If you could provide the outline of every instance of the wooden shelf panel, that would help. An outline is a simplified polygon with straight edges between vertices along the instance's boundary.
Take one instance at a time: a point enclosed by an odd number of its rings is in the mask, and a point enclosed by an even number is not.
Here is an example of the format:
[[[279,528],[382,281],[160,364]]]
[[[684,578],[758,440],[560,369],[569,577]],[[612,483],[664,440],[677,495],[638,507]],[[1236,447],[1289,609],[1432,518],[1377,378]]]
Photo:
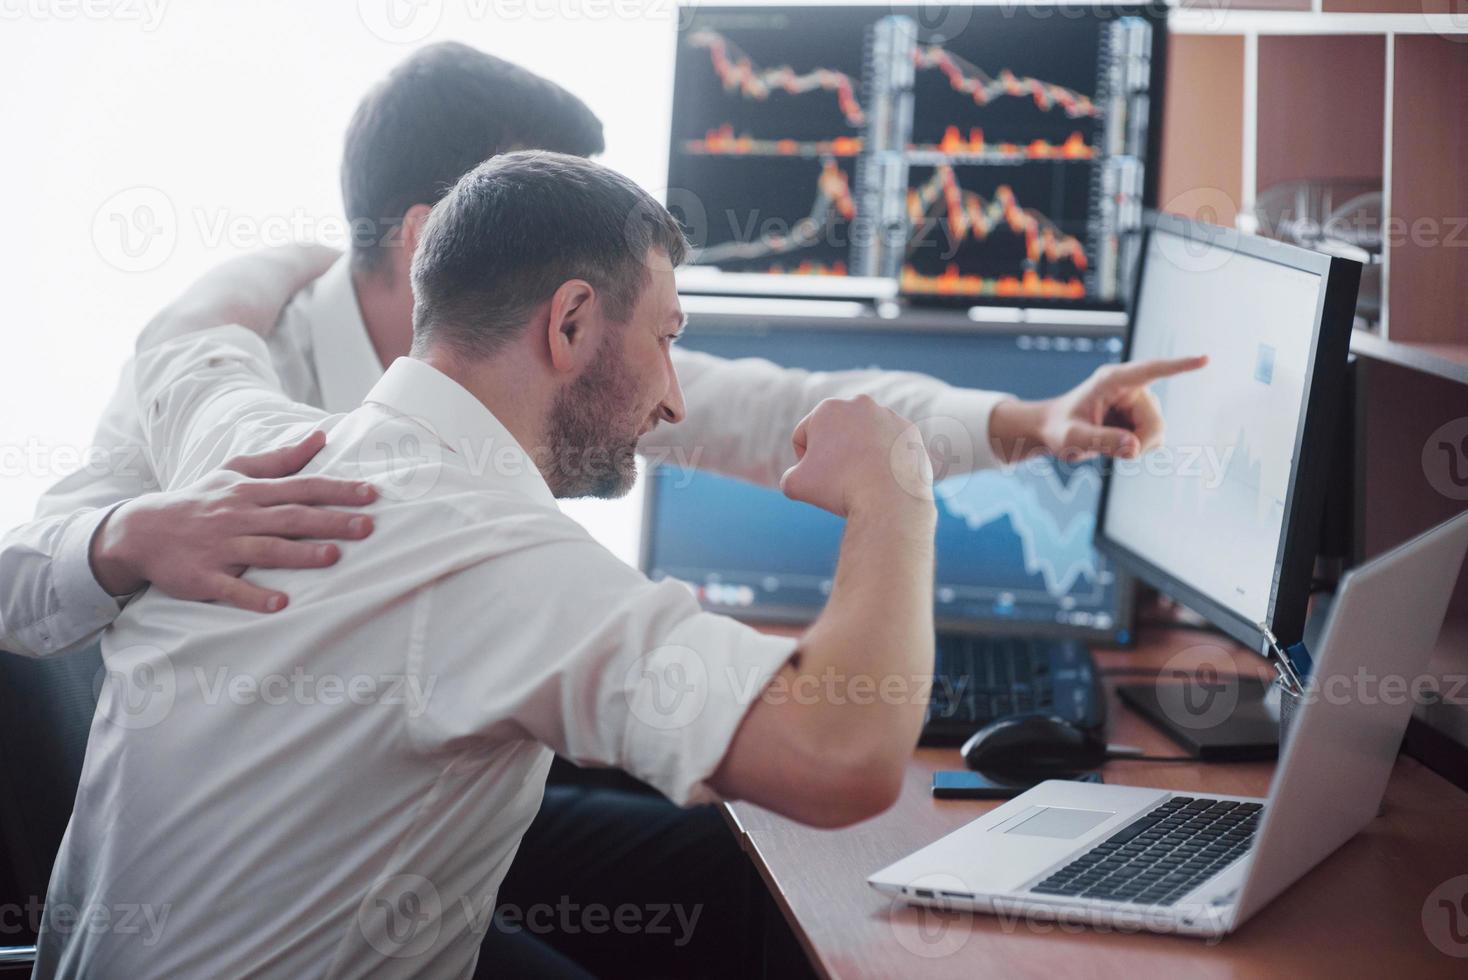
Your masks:
[[[1350,349],[1357,354],[1468,386],[1468,344],[1406,342],[1386,340],[1374,334],[1358,330],[1353,333]]]
[[[1309,12],[1312,8],[1312,0],[1181,0],[1177,6],[1181,9],[1201,9],[1215,12],[1227,10]]]
[[[1432,35],[1396,36],[1391,172],[1391,220],[1387,225],[1389,297],[1388,335],[1392,340],[1444,344],[1468,343],[1468,183],[1462,176],[1468,169],[1468,44]]]
[[[1385,36],[1360,35],[1260,37],[1258,44],[1257,184],[1261,191],[1281,182],[1295,180],[1374,179],[1379,187],[1383,171],[1383,133],[1386,49]]]
[[[1159,192],[1159,209],[1222,225],[1233,225],[1242,197],[1243,166],[1242,151],[1244,80],[1244,40],[1237,36],[1173,35],[1169,37],[1167,90],[1165,96]]]

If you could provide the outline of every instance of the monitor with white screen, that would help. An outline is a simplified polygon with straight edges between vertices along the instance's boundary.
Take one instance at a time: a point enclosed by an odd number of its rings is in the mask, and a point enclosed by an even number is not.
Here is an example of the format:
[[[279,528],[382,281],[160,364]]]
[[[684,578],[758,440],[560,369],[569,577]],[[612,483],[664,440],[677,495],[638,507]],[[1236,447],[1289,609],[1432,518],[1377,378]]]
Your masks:
[[[1153,388],[1166,420],[1165,445],[1136,460],[1118,461],[1110,468],[1097,539],[1123,567],[1200,612],[1243,643],[1258,648],[1266,625],[1283,643],[1297,642],[1302,632],[1322,508],[1332,426],[1343,387],[1359,264],[1166,215],[1151,220],[1129,335],[1128,360],[1209,355],[1204,369],[1156,382]]]

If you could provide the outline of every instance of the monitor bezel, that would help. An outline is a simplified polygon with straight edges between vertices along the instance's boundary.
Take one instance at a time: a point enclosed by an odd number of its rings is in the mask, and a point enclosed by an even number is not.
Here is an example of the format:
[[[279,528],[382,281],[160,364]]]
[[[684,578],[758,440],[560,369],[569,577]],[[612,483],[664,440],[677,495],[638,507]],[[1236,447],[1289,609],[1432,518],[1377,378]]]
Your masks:
[[[1126,312],[1127,298],[1070,300],[1041,297],[1010,297],[950,295],[903,291],[897,278],[876,280],[860,277],[810,277],[718,270],[725,283],[701,282],[690,286],[690,292],[716,294],[725,289],[736,294],[777,298],[813,295],[811,290],[790,282],[805,279],[830,279],[818,289],[821,296],[834,299],[877,300],[896,297],[913,308],[950,309],[985,308],[1024,308],[1112,312]],[[1145,18],[1153,27],[1150,57],[1148,131],[1142,186],[1142,206],[1147,209],[1157,208],[1164,115],[1162,110],[1166,87],[1170,0],[1019,0],[1019,6],[1057,9],[1063,12],[1082,10]],[[678,0],[673,36],[673,75],[669,83],[669,122],[664,172],[666,185],[671,185],[673,161],[679,142],[672,124],[677,108],[676,79],[683,46],[678,41],[689,27],[689,18],[698,14],[799,9],[827,12],[862,8],[923,7],[922,0],[897,0],[894,4],[875,0],[853,0],[838,4],[765,0],[754,3],[702,3],[695,0]],[[1005,7],[1004,0],[970,0],[969,7]]]
[[[997,618],[985,619],[935,616],[935,629],[944,634],[975,635],[1017,635],[1076,640],[1111,647],[1129,647],[1135,642],[1135,584],[1131,575],[1112,560],[1117,600],[1117,620],[1109,630],[1061,623]],[[1099,339],[1122,337],[1117,329],[1070,324],[1049,326],[1041,318],[1022,323],[989,324],[975,323],[963,316],[935,311],[897,319],[884,319],[874,316],[839,321],[839,328],[856,332],[873,331],[914,335],[956,333],[980,336],[1016,336],[1032,333]],[[712,322],[725,329],[778,330],[829,330],[838,325],[829,318],[819,317],[706,314],[690,316],[690,326]],[[701,602],[704,609],[755,625],[809,625],[818,617],[824,606],[768,605],[747,609]],[[650,577],[656,544],[658,485],[653,465],[643,474],[644,486],[639,547],[639,569]]]
[[[1310,363],[1296,433],[1280,541],[1276,550],[1266,623],[1279,642],[1287,646],[1302,641],[1319,534],[1337,409],[1345,387],[1348,353],[1361,267],[1359,263],[1219,226],[1167,214],[1149,213],[1144,220],[1145,234],[1133,292],[1134,300],[1125,336],[1123,360],[1131,360],[1136,324],[1142,309],[1147,260],[1155,233],[1171,234],[1320,276],[1310,347]],[[1108,535],[1107,518],[1112,479],[1111,467],[1104,471],[1095,538],[1098,547],[1129,573],[1198,613],[1230,637],[1260,653],[1268,644],[1259,623],[1255,623]]]

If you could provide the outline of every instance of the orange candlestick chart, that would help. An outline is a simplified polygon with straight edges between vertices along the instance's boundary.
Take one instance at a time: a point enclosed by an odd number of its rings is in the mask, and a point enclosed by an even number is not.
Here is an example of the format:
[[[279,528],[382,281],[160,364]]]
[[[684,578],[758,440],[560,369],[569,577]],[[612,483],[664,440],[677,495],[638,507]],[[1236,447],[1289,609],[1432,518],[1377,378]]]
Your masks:
[[[990,200],[960,186],[953,168],[940,165],[930,179],[907,193],[907,206],[910,225],[916,231],[909,243],[909,251],[926,246],[924,231],[936,225],[947,233],[950,247],[956,247],[966,239],[985,241],[1000,227],[1025,240],[1025,268],[1019,276],[984,277],[962,274],[956,264],[950,264],[940,276],[922,276],[909,263],[903,270],[903,285],[913,290],[936,293],[1077,298],[1084,295],[1084,284],[1077,276],[1066,279],[1039,273],[1040,266],[1068,261],[1078,273],[1086,270],[1088,263],[1083,242],[1061,231],[1050,219],[1038,211],[1023,207],[1009,186],[1000,184]]]

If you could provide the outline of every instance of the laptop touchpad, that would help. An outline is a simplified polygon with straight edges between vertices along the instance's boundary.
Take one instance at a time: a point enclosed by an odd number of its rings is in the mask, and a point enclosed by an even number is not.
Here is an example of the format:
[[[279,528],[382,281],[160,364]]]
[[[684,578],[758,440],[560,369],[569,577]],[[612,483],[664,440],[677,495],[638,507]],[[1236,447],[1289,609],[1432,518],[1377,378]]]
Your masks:
[[[1075,838],[1084,834],[1113,816],[1114,812],[1054,807],[1038,807],[1034,813],[1005,829],[1004,833],[1063,839]]]

